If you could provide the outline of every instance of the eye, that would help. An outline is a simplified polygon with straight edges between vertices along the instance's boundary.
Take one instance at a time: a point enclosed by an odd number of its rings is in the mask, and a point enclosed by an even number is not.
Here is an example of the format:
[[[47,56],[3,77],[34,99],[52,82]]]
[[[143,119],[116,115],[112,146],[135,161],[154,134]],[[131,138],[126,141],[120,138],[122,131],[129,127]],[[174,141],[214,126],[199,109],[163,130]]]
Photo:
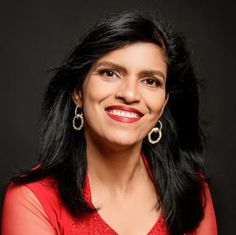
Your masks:
[[[148,86],[153,87],[157,87],[161,85],[160,81],[158,79],[154,78],[147,78],[143,80],[143,83]]]
[[[99,73],[99,74],[108,78],[114,78],[119,77],[117,73],[113,70],[107,69],[103,69],[97,72]]]

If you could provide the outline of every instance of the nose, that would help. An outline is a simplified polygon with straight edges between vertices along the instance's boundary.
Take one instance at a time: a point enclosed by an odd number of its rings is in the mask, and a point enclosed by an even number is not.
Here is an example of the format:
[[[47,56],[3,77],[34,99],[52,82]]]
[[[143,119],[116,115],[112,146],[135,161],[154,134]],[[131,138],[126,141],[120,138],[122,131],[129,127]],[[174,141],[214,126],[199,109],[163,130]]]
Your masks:
[[[140,93],[138,88],[138,84],[135,77],[126,77],[128,78],[124,78],[119,86],[115,96],[116,96],[116,99],[120,99],[121,100],[125,103],[128,104],[132,103],[136,103],[140,101]]]

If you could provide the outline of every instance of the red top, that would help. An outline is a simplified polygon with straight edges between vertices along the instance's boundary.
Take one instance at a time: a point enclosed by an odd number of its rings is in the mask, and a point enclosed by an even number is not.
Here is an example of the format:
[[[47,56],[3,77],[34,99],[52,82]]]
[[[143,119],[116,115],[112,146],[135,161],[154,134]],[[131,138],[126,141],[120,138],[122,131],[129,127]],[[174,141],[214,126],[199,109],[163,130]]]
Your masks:
[[[48,177],[41,180],[21,186],[10,185],[7,191],[3,208],[2,231],[2,235],[15,235],[19,234],[30,235],[32,234],[37,235],[85,235],[118,235],[102,218],[97,211],[82,216],[77,220],[71,216],[71,215],[64,206],[60,198],[57,185],[55,181],[52,177]],[[206,232],[207,235],[215,235],[217,234],[213,207],[208,189],[206,187],[207,205],[208,211],[205,216],[207,218],[213,219],[213,226],[209,227],[209,223],[203,222],[207,224],[203,229],[209,228]],[[148,235],[168,235],[167,227],[162,216],[160,216],[155,224],[149,231]],[[89,204],[92,205],[92,201],[89,180],[87,176],[86,178],[84,190],[84,195]],[[197,232],[190,235],[198,234],[205,235],[201,232]]]

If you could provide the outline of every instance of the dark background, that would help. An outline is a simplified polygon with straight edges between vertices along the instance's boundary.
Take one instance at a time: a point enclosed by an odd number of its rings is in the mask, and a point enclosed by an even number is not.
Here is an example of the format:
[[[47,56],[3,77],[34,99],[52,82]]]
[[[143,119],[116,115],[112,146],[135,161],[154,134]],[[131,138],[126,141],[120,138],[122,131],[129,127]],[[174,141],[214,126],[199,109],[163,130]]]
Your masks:
[[[235,139],[236,127],[235,123],[236,113],[236,80],[235,49],[236,35],[235,28],[236,18],[235,13],[236,7],[233,1],[160,0],[143,0],[97,1],[93,0],[79,1],[62,1],[58,0],[44,1],[9,1],[0,1],[0,85],[0,128],[1,158],[0,173],[1,195],[0,200],[1,204],[8,177],[13,175],[19,168],[32,166],[37,155],[39,130],[40,107],[42,96],[49,78],[47,70],[60,63],[64,56],[75,42],[79,35],[99,17],[105,13],[131,9],[143,9],[151,11],[159,11],[165,20],[174,25],[176,30],[185,34],[194,52],[194,58],[196,70],[201,78],[205,79],[205,88],[202,92],[201,105],[201,112],[208,125],[206,129],[209,137],[209,144],[206,152],[205,165],[212,180],[211,189],[218,221],[219,235],[235,235],[236,210],[235,199],[236,199],[235,168],[236,161],[235,157],[236,143]]]

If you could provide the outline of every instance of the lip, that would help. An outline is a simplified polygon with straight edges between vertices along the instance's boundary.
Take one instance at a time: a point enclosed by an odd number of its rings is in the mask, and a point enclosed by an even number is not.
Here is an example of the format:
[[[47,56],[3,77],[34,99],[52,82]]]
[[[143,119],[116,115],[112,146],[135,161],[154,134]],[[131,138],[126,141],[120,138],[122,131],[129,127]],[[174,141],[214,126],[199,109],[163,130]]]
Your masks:
[[[132,107],[125,106],[121,105],[112,105],[107,107],[106,106],[105,110],[108,116],[114,120],[117,121],[125,123],[132,123],[136,122],[141,119],[144,114],[138,110]],[[137,115],[133,117],[127,117],[115,114],[110,112],[112,110],[116,110],[123,111],[135,114]]]

